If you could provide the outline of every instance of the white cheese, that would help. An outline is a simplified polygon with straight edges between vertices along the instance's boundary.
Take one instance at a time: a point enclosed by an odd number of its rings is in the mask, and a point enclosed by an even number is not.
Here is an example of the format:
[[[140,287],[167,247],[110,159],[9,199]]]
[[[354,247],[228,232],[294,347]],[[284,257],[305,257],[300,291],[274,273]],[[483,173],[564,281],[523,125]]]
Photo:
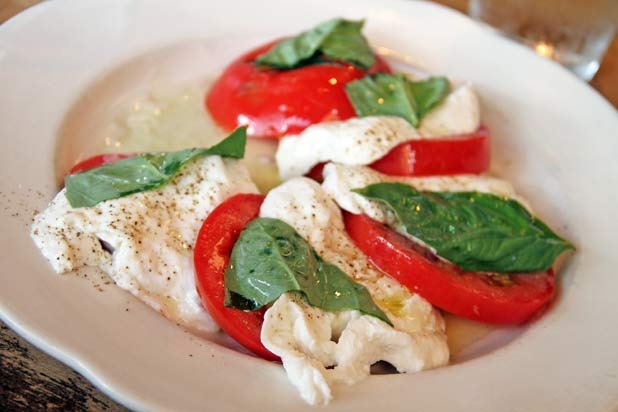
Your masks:
[[[417,130],[404,119],[390,116],[372,116],[339,121],[322,123],[310,126],[298,135],[287,136],[281,140],[276,155],[276,159],[280,177],[285,180],[292,177],[304,175],[316,164],[329,161],[350,165],[367,165],[381,158],[397,145],[408,140],[433,138],[459,134],[472,133],[480,127],[480,111],[478,98],[470,86],[466,84],[455,89],[438,107],[431,110],[421,121]]]
[[[56,196],[47,209],[35,217],[31,230],[32,238],[57,273],[69,272],[84,266],[97,266],[110,276],[119,287],[127,290],[170,319],[198,333],[218,330],[217,326],[202,306],[196,291],[192,252],[195,239],[204,219],[220,202],[237,193],[256,193],[257,189],[250,179],[246,168],[236,160],[224,159],[218,156],[207,156],[185,165],[169,184],[157,189],[103,202],[93,207],[73,208],[68,204],[64,189]]]
[[[458,87],[445,98],[443,102],[437,107],[429,111],[422,119],[419,126],[419,134],[427,138],[434,137],[442,137],[452,135],[470,133],[475,132],[480,126],[480,107],[479,100],[471,85],[466,83]]]
[[[373,267],[346,234],[340,210],[315,181],[303,178],[294,178],[272,190],[261,207],[260,216],[280,219],[291,225],[317,252],[324,260],[337,266],[367,288],[376,304],[387,314],[394,328],[372,316],[363,315],[356,311],[345,311],[335,315],[307,305],[293,293],[281,296],[266,313],[261,336],[262,341],[269,350],[281,357],[289,377],[304,399],[311,404],[325,404],[332,398],[333,385],[355,383],[369,376],[369,366],[379,360],[390,362],[399,372],[413,372],[447,364],[449,356],[443,320],[438,312],[427,302]]]
[[[348,166],[332,163],[328,163],[324,168],[323,172],[324,180],[322,186],[324,190],[342,209],[355,214],[365,214],[375,220],[396,227],[395,217],[386,207],[379,202],[370,200],[350,190],[362,188],[371,184],[387,182],[400,182],[411,186],[418,190],[425,191],[449,191],[453,192],[470,191],[475,191],[513,198],[529,208],[526,201],[517,195],[512,185],[504,180],[482,175],[464,175],[417,177],[399,177],[386,175],[364,166]]]

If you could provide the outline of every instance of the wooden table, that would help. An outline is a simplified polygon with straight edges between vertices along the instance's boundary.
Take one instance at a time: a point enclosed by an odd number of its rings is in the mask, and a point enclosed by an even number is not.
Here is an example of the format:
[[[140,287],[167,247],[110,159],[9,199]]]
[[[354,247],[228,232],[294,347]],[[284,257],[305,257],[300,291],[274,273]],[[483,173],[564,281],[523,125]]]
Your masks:
[[[21,410],[40,411],[125,411],[126,409],[108,398],[77,373],[34,347],[17,335],[0,322],[0,410],[5,411]],[[614,38],[597,74],[591,82],[592,86],[614,105],[618,108],[618,38]],[[0,0],[0,24],[15,14],[26,8],[39,2],[41,0]],[[467,8],[467,0],[439,0],[438,2],[464,12]]]

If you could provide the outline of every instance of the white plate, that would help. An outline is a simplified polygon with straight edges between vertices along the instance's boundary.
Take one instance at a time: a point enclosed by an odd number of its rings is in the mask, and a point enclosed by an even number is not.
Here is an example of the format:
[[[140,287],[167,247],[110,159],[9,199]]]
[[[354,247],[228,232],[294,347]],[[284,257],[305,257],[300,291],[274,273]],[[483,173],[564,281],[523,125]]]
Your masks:
[[[124,87],[130,94],[154,79],[181,77],[222,67],[230,58],[265,39],[292,33],[334,15],[367,19],[366,31],[373,44],[399,52],[420,68],[473,82],[482,96],[484,121],[494,132],[493,170],[514,183],[549,223],[579,247],[560,275],[561,294],[547,315],[528,327],[515,331],[522,335],[502,348],[449,367],[413,375],[375,376],[356,386],[339,390],[329,410],[411,410],[456,411],[533,410],[548,411],[615,410],[618,406],[618,298],[618,254],[613,250],[618,227],[615,209],[618,204],[618,115],[600,96],[563,69],[486,30],[461,15],[432,4],[400,1],[316,0],[295,4],[283,0],[218,2],[146,0],[106,1],[55,1],[42,3],[0,26],[0,134],[3,144],[0,180],[1,260],[5,267],[0,276],[0,306],[2,319],[33,343],[83,373],[107,394],[131,408],[155,410],[255,410],[286,411],[307,409],[289,383],[281,367],[242,354],[188,334],[117,289],[105,286],[103,293],[92,287],[93,280],[54,276],[27,235],[32,210],[42,208],[55,192],[55,165],[88,150],[89,120],[108,116]],[[79,100],[84,122],[78,124],[83,140],[58,139],[60,127],[73,106]],[[117,67],[125,67],[118,77],[108,75]]]

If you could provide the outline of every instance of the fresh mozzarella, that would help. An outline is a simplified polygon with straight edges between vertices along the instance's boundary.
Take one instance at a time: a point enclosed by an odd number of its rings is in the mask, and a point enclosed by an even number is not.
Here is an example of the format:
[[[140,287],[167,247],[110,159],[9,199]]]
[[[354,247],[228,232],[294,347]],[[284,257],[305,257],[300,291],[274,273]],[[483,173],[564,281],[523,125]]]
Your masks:
[[[447,96],[439,106],[429,112],[421,121],[417,130],[401,117],[384,116],[372,116],[339,121],[322,123],[310,126],[299,135],[287,136],[281,140],[276,155],[277,164],[281,178],[285,179],[306,174],[313,166],[319,163],[329,161],[350,165],[367,165],[381,158],[397,145],[409,140],[427,139],[458,134],[472,133],[480,127],[480,111],[478,98],[470,86],[466,84],[460,86]]]
[[[288,375],[306,401],[313,404],[327,403],[332,397],[332,386],[338,384],[352,384],[368,377],[370,365],[380,360],[389,361],[399,372],[413,372],[447,364],[449,356],[443,319],[430,304],[373,267],[346,234],[340,210],[316,182],[303,178],[295,178],[272,190],[261,207],[260,216],[279,219],[291,225],[317,252],[324,260],[337,266],[367,288],[376,304],[387,314],[394,328],[374,317],[354,311],[345,311],[337,314],[310,307],[294,294],[286,294],[279,298],[265,314],[261,337],[263,344],[272,352],[281,357]]]
[[[475,132],[480,126],[480,104],[477,96],[470,84],[463,84],[450,93],[439,106],[434,109],[429,111],[422,119],[419,126],[419,134],[427,138],[434,137],[442,137],[452,135],[470,133]]]
[[[257,189],[250,179],[246,168],[236,160],[224,159],[218,156],[207,156],[187,164],[171,182],[161,188],[103,202],[93,207],[72,208],[67,201],[64,188],[44,211],[35,218],[30,232],[36,244],[57,273],[65,273],[86,266],[97,266],[110,276],[119,287],[127,290],[170,319],[196,332],[210,332],[219,329],[203,308],[195,288],[192,248],[203,220],[220,203],[236,193],[256,193]]]
[[[402,118],[389,116],[371,116],[360,118],[354,118],[344,121],[336,121],[316,124],[307,128],[299,135],[287,136],[280,141],[276,154],[276,160],[281,178],[285,179],[306,174],[313,166],[321,162],[332,161],[348,164],[368,164],[380,158],[397,145],[418,135],[417,131]]]
[[[332,163],[328,163],[324,168],[323,172],[324,180],[322,186],[324,190],[342,209],[355,214],[365,214],[375,220],[392,226],[396,226],[395,216],[381,203],[364,197],[351,191],[354,189],[359,189],[375,183],[392,182],[400,182],[411,186],[418,190],[425,191],[448,191],[452,192],[473,191],[488,193],[515,199],[528,208],[526,201],[517,195],[512,185],[506,181],[487,176],[469,175],[436,176],[428,177],[399,177],[386,175],[364,166],[348,166]]]

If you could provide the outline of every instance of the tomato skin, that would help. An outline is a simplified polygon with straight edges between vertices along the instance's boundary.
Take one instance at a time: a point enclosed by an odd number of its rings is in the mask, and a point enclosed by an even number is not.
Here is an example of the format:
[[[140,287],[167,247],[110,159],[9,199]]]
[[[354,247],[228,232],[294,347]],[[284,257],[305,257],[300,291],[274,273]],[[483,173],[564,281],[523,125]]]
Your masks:
[[[122,159],[134,156],[136,155],[134,154],[109,153],[111,154],[103,154],[94,156],[87,159],[78,163],[71,168],[67,174],[68,175],[86,171],[93,168],[109,163],[112,163]]]
[[[252,311],[245,311],[224,307],[224,273],[229,263],[232,250],[241,232],[247,224],[258,216],[260,207],[265,196],[255,194],[238,194],[221,203],[205,220],[196,240],[194,251],[194,260],[197,290],[204,306],[220,327],[230,336],[243,346],[263,358],[269,360],[280,360],[263,346],[260,339],[264,310]]]
[[[500,284],[486,275],[473,272],[466,272],[451,264],[440,260],[428,251],[424,250],[405,237],[364,215],[356,215],[345,212],[344,217],[346,230],[354,242],[376,266],[413,292],[417,293],[435,306],[453,314],[478,321],[496,324],[520,324],[528,320],[552,300],[555,288],[553,270],[530,274],[517,274],[509,276],[511,284]]]
[[[399,144],[381,158],[367,166],[384,174],[396,176],[420,176],[466,174],[480,174],[488,170],[490,162],[490,133],[486,127],[481,126],[478,131],[468,134],[456,135],[430,139],[412,140]],[[324,181],[322,172],[325,163],[317,163],[305,176],[320,182]]]
[[[322,162],[317,164],[310,169],[310,171],[305,174],[305,177],[307,177],[319,183],[322,183],[324,179],[323,174],[323,170],[326,163]]]
[[[298,133],[312,124],[331,120],[343,120],[355,116],[355,112],[345,93],[344,85],[369,73],[379,72],[390,72],[390,68],[386,62],[376,55],[376,65],[366,71],[352,65],[334,61],[323,64],[316,64],[288,70],[281,70],[259,67],[254,64],[255,58],[269,50],[276,42],[271,42],[247,53],[231,63],[213,85],[205,97],[205,105],[215,121],[223,128],[230,131],[241,125],[248,125],[247,135],[254,137],[279,138],[288,133]]]
[[[399,145],[394,148],[382,158],[368,166],[384,174],[400,176],[418,176],[464,174],[479,174],[484,172],[489,168],[490,158],[490,137],[489,130],[482,125],[477,132],[468,134],[456,135],[433,139],[410,140]]]

